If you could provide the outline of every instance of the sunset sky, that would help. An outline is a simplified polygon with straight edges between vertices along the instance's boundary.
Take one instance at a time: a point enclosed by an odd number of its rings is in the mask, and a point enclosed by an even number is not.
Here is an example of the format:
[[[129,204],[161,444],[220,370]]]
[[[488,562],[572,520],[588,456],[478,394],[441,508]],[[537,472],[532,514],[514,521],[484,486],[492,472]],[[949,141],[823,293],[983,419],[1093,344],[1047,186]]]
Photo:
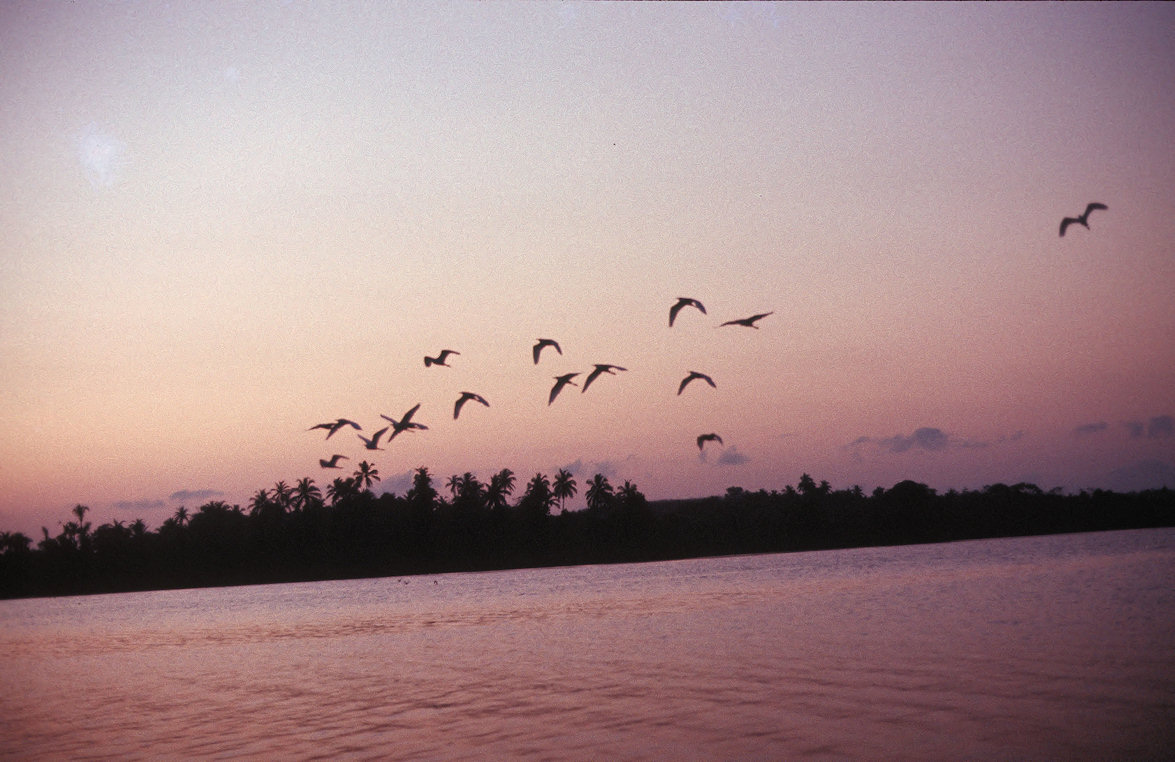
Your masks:
[[[404,493],[410,471],[423,464],[437,477],[513,469],[521,486],[536,472],[574,471],[582,493],[594,473],[635,484],[651,499],[722,494],[729,485],[780,490],[806,472],[839,488],[920,480],[941,491],[1031,480],[1046,489],[1175,487],[1175,4],[896,4],[322,3],[2,2],[0,17],[0,530],[57,533],[75,503],[90,505],[93,524],[143,517],[153,529],[177,508],[219,499],[243,505],[256,490],[310,475],[322,488],[367,457],[383,476],[378,489]],[[344,416],[372,432],[416,404],[428,430],[400,435],[380,452],[368,452],[349,428],[329,439],[307,427]],[[546,402],[556,374],[589,371],[595,362],[627,367]],[[1058,224],[1093,200],[1109,206],[1059,238]],[[708,314],[685,308],[670,329],[667,311],[679,295],[700,299]],[[536,338],[556,338],[564,352],[530,360]],[[452,418],[453,403],[465,389],[488,399]],[[460,351],[445,369],[422,364],[444,347]],[[757,330],[718,323],[770,311]],[[710,374],[718,388],[695,382],[676,395],[689,370]],[[343,472],[318,467],[333,452],[348,456]],[[697,435],[721,434],[699,454]]]

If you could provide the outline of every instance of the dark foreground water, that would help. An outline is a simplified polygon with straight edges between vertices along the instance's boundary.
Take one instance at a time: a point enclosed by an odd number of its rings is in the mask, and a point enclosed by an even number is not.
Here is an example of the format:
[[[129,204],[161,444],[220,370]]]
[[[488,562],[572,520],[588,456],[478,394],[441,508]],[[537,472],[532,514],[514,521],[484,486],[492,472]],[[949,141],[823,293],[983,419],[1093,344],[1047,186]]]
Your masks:
[[[0,602],[0,756],[20,758],[150,757],[673,759],[888,758],[1169,758],[1175,751],[1175,529],[669,562]]]

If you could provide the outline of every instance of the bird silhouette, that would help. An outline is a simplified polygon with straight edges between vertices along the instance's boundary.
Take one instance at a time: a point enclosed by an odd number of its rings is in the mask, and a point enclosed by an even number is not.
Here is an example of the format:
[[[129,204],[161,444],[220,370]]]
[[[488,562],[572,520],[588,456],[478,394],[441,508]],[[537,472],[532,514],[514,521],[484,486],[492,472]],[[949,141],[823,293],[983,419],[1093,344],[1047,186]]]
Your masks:
[[[688,376],[681,381],[677,394],[680,395],[686,386],[692,381],[698,379],[704,380],[707,383],[713,388],[716,388],[716,384],[711,377],[705,374],[694,371],[690,371]]]
[[[385,427],[377,431],[376,431],[370,439],[360,434],[356,435],[365,443],[365,448],[369,450],[382,450],[378,446],[379,439],[387,431],[389,427]]]
[[[571,379],[580,374],[578,373],[570,373],[555,377],[556,382],[551,391],[549,397],[548,406],[552,403],[564,386],[568,385],[577,386]]]
[[[414,422],[411,419],[420,407],[420,402],[404,414],[400,421],[383,414],[379,416],[391,424],[392,432],[388,438],[388,442],[400,433],[407,430],[428,430],[426,425]]]
[[[715,433],[699,435],[696,439],[699,450],[702,450],[705,442],[710,441],[716,441],[720,444],[724,444],[723,441],[719,435]]]
[[[671,306],[669,313],[669,327],[672,327],[675,319],[680,310],[687,306],[691,306],[696,308],[706,315],[706,310],[700,301],[692,298],[682,297],[678,297],[677,302]]]
[[[773,314],[773,312],[766,313],[758,314],[747,318],[727,321],[721,324],[719,326],[736,325],[759,329],[755,322],[769,315]]]
[[[454,408],[453,418],[457,419],[460,411],[466,402],[472,400],[478,402],[483,405],[489,407],[489,403],[482,397],[474,392],[462,391],[460,397],[456,402]]]
[[[538,364],[542,349],[549,346],[554,348],[558,354],[562,355],[561,349],[558,343],[554,340],[542,338],[538,338],[533,348],[532,353],[534,364]]]
[[[1068,226],[1074,223],[1079,224],[1089,229],[1088,220],[1089,214],[1094,210],[1108,210],[1107,206],[1098,202],[1090,202],[1087,206],[1084,212],[1078,217],[1066,217],[1061,221],[1059,235],[1063,237]]]
[[[433,365],[437,365],[445,367],[451,367],[445,362],[449,355],[458,355],[461,353],[454,350],[447,349],[443,349],[436,358],[425,356],[424,359],[425,368]]]
[[[318,424],[309,428],[308,431],[312,431],[316,429],[324,429],[329,430],[325,439],[328,439],[344,426],[349,425],[358,430],[362,430],[358,424],[345,418],[338,418],[337,421]]]
[[[348,457],[340,454],[334,454],[329,460],[323,459],[319,459],[320,466],[325,469],[329,468],[333,469],[342,468],[338,464],[339,459],[349,459]]]
[[[606,364],[594,364],[594,369],[587,377],[581,389],[581,393],[586,391],[590,384],[601,375],[605,373],[615,375],[614,370],[626,371],[626,368],[614,365]]]

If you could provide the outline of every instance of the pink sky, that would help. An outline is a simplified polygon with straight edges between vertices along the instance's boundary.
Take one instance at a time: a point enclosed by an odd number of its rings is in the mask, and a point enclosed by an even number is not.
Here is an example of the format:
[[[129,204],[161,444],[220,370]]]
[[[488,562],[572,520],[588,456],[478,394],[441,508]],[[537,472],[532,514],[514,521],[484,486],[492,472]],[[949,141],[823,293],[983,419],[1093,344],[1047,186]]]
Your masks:
[[[256,490],[311,475],[323,486],[337,475],[316,462],[336,452],[377,465],[385,488],[403,493],[405,475],[424,464],[435,474],[574,470],[582,486],[595,473],[633,482],[651,499],[721,494],[729,485],[780,490],[805,472],[838,486],[884,487],[910,477],[941,490],[1029,480],[1047,488],[1175,486],[1175,98],[1175,7],[1162,4],[300,4],[11,3],[0,4],[0,420],[0,528],[39,537],[42,525],[55,534],[75,503],[90,505],[94,522],[143,517],[152,528],[177,508],[217,499],[243,504]],[[372,431],[417,403],[429,431],[401,435],[382,452],[368,453],[350,430],[327,441],[306,427],[344,415]],[[589,371],[594,362],[629,368],[546,403],[555,374]],[[1058,223],[1095,199],[1110,207],[1058,238]],[[667,310],[679,295],[701,299],[709,314],[686,310],[670,330]],[[557,338],[565,352],[531,363],[530,348],[538,336]],[[464,389],[490,400],[452,420],[452,404]],[[675,390],[690,369],[711,374],[718,385]],[[456,348],[449,368],[424,368],[423,356]],[[757,331],[717,323],[769,311]],[[696,435],[713,431],[725,440],[699,456]]]

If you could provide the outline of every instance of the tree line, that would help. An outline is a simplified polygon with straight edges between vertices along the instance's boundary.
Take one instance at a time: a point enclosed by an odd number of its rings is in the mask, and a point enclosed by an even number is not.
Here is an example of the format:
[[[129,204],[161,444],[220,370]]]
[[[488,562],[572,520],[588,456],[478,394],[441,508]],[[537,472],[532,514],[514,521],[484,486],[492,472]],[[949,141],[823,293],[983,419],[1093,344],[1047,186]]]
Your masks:
[[[579,484],[569,471],[533,475],[515,499],[516,475],[505,468],[483,483],[468,471],[438,485],[426,466],[416,469],[405,495],[373,493],[379,471],[364,461],[351,476],[337,478],[323,490],[310,477],[256,491],[244,509],[215,499],[190,512],[183,506],[153,531],[141,519],[128,523],[116,520],[93,529],[86,506],[77,505],[56,536],[44,527],[38,543],[22,533],[0,532],[0,597],[98,593],[184,587],[266,583],[577,564],[659,560],[727,554],[793,551],[1175,525],[1175,492],[1165,489],[1123,494],[1098,490],[1067,494],[1023,483],[941,493],[912,480],[866,494],[859,486],[837,491],[804,473],[795,487],[754,492],[731,486],[723,496],[649,502],[631,481],[615,488],[602,473],[585,484],[586,511],[565,511],[565,501],[578,494]]]

